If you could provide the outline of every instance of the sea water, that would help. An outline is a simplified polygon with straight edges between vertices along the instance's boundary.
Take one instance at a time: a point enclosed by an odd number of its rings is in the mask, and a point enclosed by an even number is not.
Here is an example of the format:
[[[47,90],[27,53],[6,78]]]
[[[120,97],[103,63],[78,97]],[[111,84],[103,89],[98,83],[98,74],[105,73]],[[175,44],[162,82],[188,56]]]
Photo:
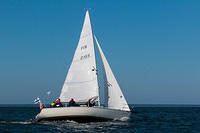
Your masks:
[[[120,132],[124,133],[128,132],[132,133],[200,133],[200,107],[190,106],[165,106],[159,105],[155,106],[151,105],[135,105],[135,110],[137,113],[132,114],[130,120],[114,121],[100,122],[78,123],[74,121],[67,121],[69,120],[61,121],[52,121],[38,122],[34,121],[35,116],[40,112],[39,107],[35,107],[26,105],[10,105],[8,106],[4,105],[0,105],[0,133],[28,133],[37,132],[59,133],[70,132],[68,133],[75,132],[107,132],[116,133]]]

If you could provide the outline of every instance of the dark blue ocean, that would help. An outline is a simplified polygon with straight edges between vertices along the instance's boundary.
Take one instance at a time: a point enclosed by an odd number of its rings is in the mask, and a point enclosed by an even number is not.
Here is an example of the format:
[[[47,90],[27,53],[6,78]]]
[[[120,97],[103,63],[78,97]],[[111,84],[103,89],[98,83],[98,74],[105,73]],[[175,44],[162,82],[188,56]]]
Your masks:
[[[139,113],[133,113],[129,121],[116,121],[98,122],[82,123],[78,123],[74,121],[66,121],[68,120],[63,121],[39,122],[35,122],[34,119],[37,113],[39,113],[39,107],[34,107],[31,105],[0,105],[0,133],[38,133],[42,132],[46,133],[46,132],[50,133],[81,132],[110,132],[115,133],[120,132],[124,133],[128,132],[139,133],[200,133],[200,107],[196,106],[180,106],[164,105],[166,106],[160,105],[135,105],[135,110]]]

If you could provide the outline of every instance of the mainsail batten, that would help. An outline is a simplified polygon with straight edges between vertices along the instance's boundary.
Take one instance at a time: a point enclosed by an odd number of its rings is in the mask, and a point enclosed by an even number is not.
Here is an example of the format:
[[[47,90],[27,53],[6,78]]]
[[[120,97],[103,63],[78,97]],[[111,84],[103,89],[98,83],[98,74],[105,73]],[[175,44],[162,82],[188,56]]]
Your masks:
[[[89,99],[96,96],[99,96],[98,91],[98,86],[97,75],[95,71],[92,70],[96,67],[96,63],[94,47],[93,37],[90,19],[88,11],[86,13],[84,22],[78,45],[75,52],[72,63],[68,71],[60,96],[61,101],[66,102],[67,102],[72,98],[77,101],[81,101],[85,99]]]
[[[100,46],[95,36],[94,37],[96,41],[96,45],[97,44],[101,59],[103,67],[104,75],[104,84],[106,94],[105,92],[105,95],[108,95],[104,97],[106,98],[105,101],[106,102],[105,104],[108,108],[120,110],[126,111],[130,111],[130,109],[123,94],[111,69],[109,64],[108,63]]]

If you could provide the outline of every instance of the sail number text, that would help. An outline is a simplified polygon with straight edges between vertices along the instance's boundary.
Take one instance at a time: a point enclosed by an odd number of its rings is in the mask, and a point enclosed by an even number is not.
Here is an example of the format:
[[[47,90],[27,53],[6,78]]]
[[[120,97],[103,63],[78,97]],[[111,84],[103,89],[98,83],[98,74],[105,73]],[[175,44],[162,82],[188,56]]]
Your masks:
[[[87,45],[83,45],[85,46],[81,46],[81,50],[83,50],[87,48]]]
[[[82,60],[90,57],[90,54],[86,54],[86,55],[81,56],[80,60]]]

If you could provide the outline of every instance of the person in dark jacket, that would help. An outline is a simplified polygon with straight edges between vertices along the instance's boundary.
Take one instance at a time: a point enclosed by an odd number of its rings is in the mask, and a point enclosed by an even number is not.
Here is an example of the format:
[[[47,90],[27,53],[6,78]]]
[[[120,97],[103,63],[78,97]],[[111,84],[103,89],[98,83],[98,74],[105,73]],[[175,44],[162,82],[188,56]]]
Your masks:
[[[69,108],[71,106],[79,106],[78,103],[77,105],[73,98],[72,97],[68,104]]]
[[[88,107],[90,107],[95,106],[95,105],[94,101],[92,104],[91,99],[89,99],[87,103],[86,103]]]

